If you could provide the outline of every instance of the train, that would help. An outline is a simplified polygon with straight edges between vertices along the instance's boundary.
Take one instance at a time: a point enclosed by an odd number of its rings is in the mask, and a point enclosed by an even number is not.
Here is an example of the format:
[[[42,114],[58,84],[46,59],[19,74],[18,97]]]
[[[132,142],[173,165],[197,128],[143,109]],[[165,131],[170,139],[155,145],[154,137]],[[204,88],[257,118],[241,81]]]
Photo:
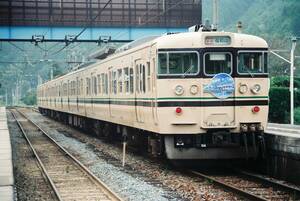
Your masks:
[[[241,159],[258,158],[264,151],[264,130],[267,124],[269,103],[268,52],[268,45],[265,40],[257,36],[241,33],[218,31],[202,26],[198,26],[187,32],[166,34],[159,36],[146,37],[122,46],[113,53],[105,56],[97,62],[46,82],[37,87],[37,102],[40,112],[78,128],[85,129],[103,138],[125,140],[130,144],[143,149],[151,155],[156,156],[162,156],[170,160],[196,160]]]

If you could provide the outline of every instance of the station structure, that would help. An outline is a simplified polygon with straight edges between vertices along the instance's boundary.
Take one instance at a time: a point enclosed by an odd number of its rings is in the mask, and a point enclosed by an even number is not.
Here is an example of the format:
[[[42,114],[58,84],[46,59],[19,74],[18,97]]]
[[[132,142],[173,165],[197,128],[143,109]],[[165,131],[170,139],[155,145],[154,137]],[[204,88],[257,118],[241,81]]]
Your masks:
[[[68,35],[77,35],[86,26],[85,32],[81,34],[80,39],[88,39],[97,40],[101,36],[109,36],[113,39],[126,40],[133,40],[143,36],[159,34],[170,32],[181,32],[186,30],[186,28],[192,25],[201,23],[202,9],[202,0],[119,0],[2,0],[0,3],[0,30],[1,34],[0,38],[7,39],[13,39],[30,38],[34,35],[42,35],[48,39],[64,38]]]

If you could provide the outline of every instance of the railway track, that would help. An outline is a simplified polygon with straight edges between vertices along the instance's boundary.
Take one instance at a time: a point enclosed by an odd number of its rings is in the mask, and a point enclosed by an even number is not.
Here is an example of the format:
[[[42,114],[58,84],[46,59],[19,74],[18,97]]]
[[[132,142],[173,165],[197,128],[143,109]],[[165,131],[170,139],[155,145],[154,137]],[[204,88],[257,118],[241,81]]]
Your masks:
[[[42,170],[44,175],[49,182],[58,200],[89,200],[121,201],[122,199],[112,191],[80,162],[66,150],[58,144],[41,128],[24,115],[23,113],[13,108],[11,112],[34,154]]]
[[[290,186],[286,184],[280,183],[274,180],[269,179],[259,175],[244,171],[238,170],[234,170],[232,174],[228,175],[220,174],[209,174],[197,171],[191,170],[190,169],[189,174],[206,179],[210,182],[214,183],[214,184],[240,195],[241,196],[247,198],[251,200],[265,201],[274,200],[300,200],[300,189],[293,186]]]

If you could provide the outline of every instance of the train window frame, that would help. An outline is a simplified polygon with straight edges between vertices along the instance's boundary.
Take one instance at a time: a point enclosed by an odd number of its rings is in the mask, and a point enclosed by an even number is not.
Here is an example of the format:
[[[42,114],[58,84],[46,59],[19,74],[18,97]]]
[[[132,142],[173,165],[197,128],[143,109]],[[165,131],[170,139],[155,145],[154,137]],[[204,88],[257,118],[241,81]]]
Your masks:
[[[97,94],[102,94],[101,80],[101,74],[97,74],[96,83],[97,81]]]
[[[126,90],[124,90],[126,94],[129,94],[130,89],[129,76],[129,67],[125,67],[123,70],[124,72],[123,76],[124,80],[124,89]]]
[[[234,60],[232,52],[228,52],[224,51],[225,52],[216,52],[218,51],[214,52],[210,51],[209,52],[205,52],[203,55],[203,72],[205,76],[210,76],[208,77],[213,76],[217,75],[215,74],[210,74],[206,73],[205,57],[207,54],[214,53],[222,53],[226,54],[228,53],[230,55],[231,59],[231,69],[230,73],[225,73],[231,75],[232,75],[233,71],[233,58]]]
[[[268,51],[252,50],[239,50],[237,53],[236,61],[237,63],[237,73],[240,75],[267,75],[269,74],[268,70],[269,60]],[[266,69],[266,72],[261,73],[249,72],[251,73],[246,72],[248,73],[243,73],[239,71],[239,54],[241,53],[261,53],[262,55],[262,62],[264,70],[265,71]],[[265,56],[267,53],[267,65],[265,70]]]
[[[129,68],[129,80],[130,90],[130,94],[133,94],[134,92],[134,68],[130,67],[132,68]]]
[[[157,54],[156,59],[157,57],[156,65],[157,75],[160,76],[164,77],[173,76],[179,76],[190,77],[198,75],[201,72],[200,67],[200,54],[199,52],[195,50],[190,50],[192,51],[159,51]],[[170,73],[169,68],[169,54],[172,53],[196,53],[197,55],[197,63],[198,63],[197,67],[198,69],[196,73],[188,74],[184,73],[176,74],[177,73],[172,74]],[[166,72],[168,73],[163,74],[159,73],[159,54],[166,54],[167,64],[167,68]]]
[[[150,92],[151,90],[151,71],[150,66],[151,66],[150,62],[147,62],[147,91]]]
[[[120,93],[118,94],[123,93],[123,69],[118,69],[117,72],[117,86],[118,84],[117,89],[118,87],[117,92]]]

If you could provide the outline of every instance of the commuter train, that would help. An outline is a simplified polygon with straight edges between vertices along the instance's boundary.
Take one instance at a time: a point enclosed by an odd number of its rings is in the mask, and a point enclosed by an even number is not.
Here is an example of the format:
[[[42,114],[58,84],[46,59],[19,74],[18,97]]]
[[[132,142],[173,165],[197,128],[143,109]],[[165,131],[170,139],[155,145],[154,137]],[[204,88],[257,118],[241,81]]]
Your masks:
[[[84,68],[79,69],[40,85],[37,90],[37,99],[40,112],[79,128],[86,129],[108,139],[127,139],[129,143],[146,150],[153,155],[162,155],[171,160],[192,159],[235,159],[256,158],[264,149],[264,139],[263,134],[267,124],[269,83],[268,74],[268,46],[265,40],[255,36],[239,33],[213,31],[213,30],[201,28],[190,32],[167,34],[161,36],[144,38],[122,46],[112,54],[101,60]]]

